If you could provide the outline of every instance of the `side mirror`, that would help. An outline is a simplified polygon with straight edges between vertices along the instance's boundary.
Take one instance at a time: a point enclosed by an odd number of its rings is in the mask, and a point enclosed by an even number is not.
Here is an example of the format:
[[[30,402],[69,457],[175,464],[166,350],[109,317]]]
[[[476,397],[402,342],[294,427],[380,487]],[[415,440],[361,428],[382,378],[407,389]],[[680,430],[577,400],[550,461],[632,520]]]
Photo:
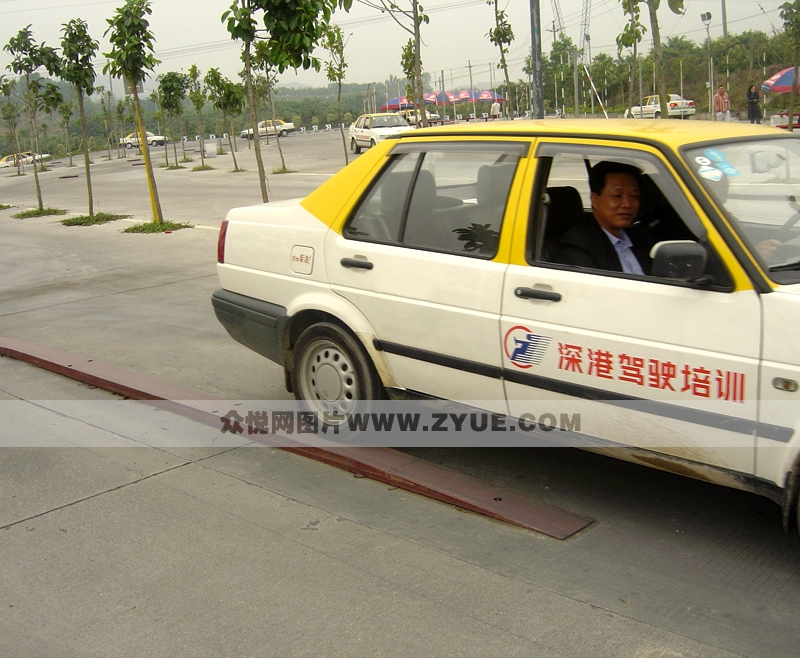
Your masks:
[[[708,256],[705,246],[691,240],[662,241],[653,246],[650,255],[653,260],[651,274],[655,277],[682,280],[687,281],[700,280],[704,272]]]

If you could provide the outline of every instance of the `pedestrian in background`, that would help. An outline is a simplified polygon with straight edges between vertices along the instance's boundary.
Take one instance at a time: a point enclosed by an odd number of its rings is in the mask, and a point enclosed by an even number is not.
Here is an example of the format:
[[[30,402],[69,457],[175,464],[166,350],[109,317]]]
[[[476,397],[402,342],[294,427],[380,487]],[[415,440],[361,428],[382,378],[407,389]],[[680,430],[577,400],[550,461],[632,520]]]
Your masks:
[[[725,90],[724,85],[719,85],[718,91],[713,98],[713,105],[717,121],[731,121],[730,112],[730,101],[729,96]]]
[[[748,113],[748,120],[752,123],[760,124],[761,113],[759,103],[759,94],[755,85],[751,85],[746,94]]]

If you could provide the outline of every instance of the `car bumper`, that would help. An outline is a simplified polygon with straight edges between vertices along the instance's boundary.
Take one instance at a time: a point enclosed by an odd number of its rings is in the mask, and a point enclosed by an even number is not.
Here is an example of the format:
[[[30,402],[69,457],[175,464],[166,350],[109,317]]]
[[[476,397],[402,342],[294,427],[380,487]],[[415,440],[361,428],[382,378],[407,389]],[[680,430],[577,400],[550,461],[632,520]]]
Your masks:
[[[284,366],[283,335],[289,319],[285,307],[221,289],[212,293],[212,304],[217,318],[233,339],[265,357]]]

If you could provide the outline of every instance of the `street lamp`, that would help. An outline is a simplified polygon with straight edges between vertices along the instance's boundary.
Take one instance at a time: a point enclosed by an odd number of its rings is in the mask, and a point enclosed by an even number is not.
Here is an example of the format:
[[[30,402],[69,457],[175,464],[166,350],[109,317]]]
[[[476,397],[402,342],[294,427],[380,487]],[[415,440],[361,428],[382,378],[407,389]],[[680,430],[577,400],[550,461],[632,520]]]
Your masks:
[[[708,72],[708,80],[707,84],[708,88],[709,106],[709,112],[714,120],[716,118],[713,111],[712,102],[713,72],[710,48],[710,24],[712,16],[710,12],[700,14],[701,19],[705,26],[707,31]]]

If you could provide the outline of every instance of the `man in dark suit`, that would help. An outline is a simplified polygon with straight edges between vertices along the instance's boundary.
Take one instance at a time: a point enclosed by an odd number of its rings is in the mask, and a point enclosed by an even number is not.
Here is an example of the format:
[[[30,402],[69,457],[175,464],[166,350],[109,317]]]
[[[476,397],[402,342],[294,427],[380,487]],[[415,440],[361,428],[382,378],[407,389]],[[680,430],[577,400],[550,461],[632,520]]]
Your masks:
[[[592,216],[585,216],[563,234],[559,241],[554,260],[559,263],[589,268],[637,274],[649,274],[651,265],[649,254],[652,242],[644,226],[633,225],[639,211],[641,173],[636,167],[618,162],[602,161],[590,169],[589,178],[591,192]]]

